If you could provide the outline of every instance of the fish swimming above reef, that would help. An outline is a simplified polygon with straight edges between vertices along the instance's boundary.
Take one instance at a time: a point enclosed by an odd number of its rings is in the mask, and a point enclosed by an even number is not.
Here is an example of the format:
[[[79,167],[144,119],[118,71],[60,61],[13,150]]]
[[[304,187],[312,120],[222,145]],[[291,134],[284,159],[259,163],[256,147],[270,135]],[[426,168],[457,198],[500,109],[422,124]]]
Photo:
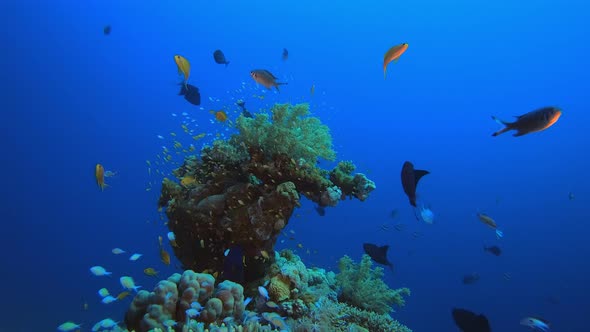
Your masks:
[[[288,59],[289,55],[289,53],[287,49],[285,48],[283,48],[282,56],[282,60],[285,61]]]
[[[364,243],[363,246],[365,253],[371,257],[371,259],[377,263],[384,265],[389,266],[393,272],[394,267],[392,263],[387,259],[387,253],[390,245],[379,246],[372,244],[368,243]]]
[[[103,30],[103,34],[106,36],[110,35],[112,29],[110,25],[105,25],[107,26],[104,26]]]
[[[408,43],[403,43],[392,47],[385,53],[383,66],[384,78],[385,80],[386,76],[387,66],[388,66],[390,62],[394,61],[395,64],[401,55],[406,51],[408,47]]]
[[[502,253],[502,251],[500,247],[496,245],[492,245],[494,246],[485,246],[483,247],[484,251],[488,252],[496,256],[500,256]]]
[[[491,332],[491,328],[488,320],[486,316],[482,314],[478,315],[468,310],[459,308],[452,308],[452,316],[455,323],[459,329],[463,332]]]
[[[560,109],[555,107],[544,107],[519,116],[516,116],[517,120],[512,122],[503,121],[492,115],[492,119],[506,127],[493,133],[492,136],[497,136],[508,131],[513,130],[518,131],[512,136],[517,137],[522,136],[527,134],[542,131],[550,127],[557,122],[562,113]]]
[[[419,180],[425,175],[429,174],[429,172],[425,170],[415,170],[413,165],[410,161],[405,161],[402,168],[401,174],[401,178],[402,186],[404,191],[408,197],[411,205],[416,207],[416,190]]]
[[[258,83],[262,85],[268,89],[275,87],[279,92],[279,85],[285,85],[289,83],[284,82],[276,82],[277,78],[271,73],[267,70],[261,69],[255,69],[250,72],[251,77]]]
[[[184,96],[184,99],[190,103],[197,106],[201,104],[201,96],[198,88],[190,84],[188,84],[180,83],[181,87],[180,91],[178,95]]]
[[[213,54],[214,60],[217,64],[225,64],[226,68],[230,62],[228,61],[227,60],[224,54],[221,50],[217,49],[219,50],[215,50]]]
[[[529,327],[533,330],[535,330],[545,332],[549,332],[550,330],[550,323],[545,320],[541,318],[535,317],[526,317],[522,319],[521,318],[520,324]]]

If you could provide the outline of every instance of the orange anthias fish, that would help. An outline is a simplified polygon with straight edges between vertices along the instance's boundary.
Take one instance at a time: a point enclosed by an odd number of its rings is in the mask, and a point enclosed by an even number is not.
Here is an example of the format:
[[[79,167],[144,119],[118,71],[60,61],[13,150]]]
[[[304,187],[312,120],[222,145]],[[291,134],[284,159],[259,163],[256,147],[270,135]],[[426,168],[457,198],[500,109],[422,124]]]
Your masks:
[[[105,172],[104,167],[100,164],[96,164],[95,171],[95,175],[96,181],[98,185],[101,190],[104,190],[105,187],[108,186],[105,182]]]
[[[394,46],[387,51],[384,56],[383,70],[384,74],[384,80],[385,78],[388,64],[393,61],[396,62],[402,54],[406,51],[408,47],[408,43],[403,43],[398,45]]]
[[[180,55],[175,55],[174,58],[176,65],[177,65],[179,74],[182,73],[184,76],[184,81],[185,87],[187,83],[190,75],[190,64],[188,60],[182,56]]]
[[[223,110],[215,112],[215,117],[218,121],[223,122],[227,121],[228,117],[226,113]]]
[[[160,254],[162,262],[167,265],[170,265],[170,256],[168,252],[165,249],[161,248],[160,249]]]
[[[555,107],[546,107],[518,116],[516,116],[517,120],[513,122],[509,122],[503,121],[494,116],[491,117],[500,124],[504,125],[505,127],[498,131],[493,133],[492,136],[497,136],[508,131],[513,130],[518,131],[512,136],[519,137],[531,133],[543,131],[555,124],[560,117],[562,113],[560,109]]]

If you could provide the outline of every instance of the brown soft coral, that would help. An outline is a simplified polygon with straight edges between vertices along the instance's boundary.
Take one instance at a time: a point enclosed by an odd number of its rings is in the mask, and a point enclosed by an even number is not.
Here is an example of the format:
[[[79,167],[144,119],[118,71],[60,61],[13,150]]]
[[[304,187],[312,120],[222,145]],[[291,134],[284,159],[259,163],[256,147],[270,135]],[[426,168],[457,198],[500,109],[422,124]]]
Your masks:
[[[272,300],[276,302],[284,301],[290,297],[290,283],[291,283],[289,278],[280,274],[270,279],[270,282],[268,287],[269,295]]]

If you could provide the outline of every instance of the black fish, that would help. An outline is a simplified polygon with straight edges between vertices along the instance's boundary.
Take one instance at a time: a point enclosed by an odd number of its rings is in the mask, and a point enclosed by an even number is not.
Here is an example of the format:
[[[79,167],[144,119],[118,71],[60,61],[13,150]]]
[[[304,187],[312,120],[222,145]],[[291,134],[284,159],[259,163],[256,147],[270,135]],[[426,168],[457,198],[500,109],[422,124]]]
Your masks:
[[[315,209],[319,216],[325,216],[325,207],[318,205],[315,208]]]
[[[475,272],[464,276],[462,281],[464,285],[472,284],[476,283],[480,278],[480,277],[478,273]]]
[[[218,64],[225,64],[226,68],[230,62],[226,60],[224,53],[220,50],[216,50],[213,54],[215,62]]]
[[[282,56],[282,60],[285,61],[288,59],[289,53],[287,49],[285,48],[283,48]]]
[[[180,95],[184,96],[185,100],[194,105],[200,105],[201,101],[201,97],[198,88],[190,84],[188,84],[180,83],[181,87],[179,94]]]
[[[111,26],[109,25],[105,25],[107,26],[104,26],[103,30],[103,34],[106,35],[110,35],[111,31]]]
[[[224,257],[222,278],[225,280],[230,280],[239,283],[245,282],[244,268],[243,259],[244,251],[242,247],[238,245],[230,247],[228,255]]]
[[[242,115],[245,117],[249,118],[253,118],[253,116],[245,107],[245,102],[241,100],[240,100],[235,104],[238,106],[242,109]]]
[[[404,191],[408,197],[412,206],[416,207],[416,190],[419,180],[425,175],[430,173],[425,170],[415,170],[413,164],[407,160],[403,165],[401,173],[401,178],[402,184]]]
[[[500,124],[505,125],[505,128],[493,133],[492,136],[497,136],[508,131],[513,130],[518,131],[512,136],[519,137],[530,133],[542,131],[550,127],[558,120],[561,115],[561,109],[554,107],[546,107],[518,116],[516,116],[517,120],[513,122],[509,122],[503,121],[492,115],[493,120]]]
[[[452,311],[453,320],[459,329],[464,332],[491,332],[491,328],[487,317],[482,314],[478,315],[468,310],[459,308],[453,308]]]
[[[484,245],[484,251],[490,252],[492,254],[496,256],[500,256],[502,252],[501,248],[498,246],[494,245],[489,247]]]
[[[363,246],[365,253],[371,257],[371,259],[377,263],[391,267],[392,272],[394,267],[392,263],[388,261],[387,256],[387,252],[389,248],[389,245],[385,245],[380,247],[374,244],[364,243]]]

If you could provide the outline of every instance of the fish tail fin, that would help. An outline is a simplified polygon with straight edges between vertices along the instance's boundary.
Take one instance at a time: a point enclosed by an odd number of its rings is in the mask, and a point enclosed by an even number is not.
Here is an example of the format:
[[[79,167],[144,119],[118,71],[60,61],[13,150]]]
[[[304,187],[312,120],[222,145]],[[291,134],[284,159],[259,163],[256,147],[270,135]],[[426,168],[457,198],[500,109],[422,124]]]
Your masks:
[[[497,123],[505,126],[505,127],[493,133],[492,136],[494,136],[494,137],[504,133],[512,129],[510,125],[511,124],[507,122],[502,120],[495,116],[492,116],[492,119],[497,122]]]
[[[279,86],[282,85],[286,85],[289,83],[285,82],[277,82],[275,86],[275,87],[280,94]]]

